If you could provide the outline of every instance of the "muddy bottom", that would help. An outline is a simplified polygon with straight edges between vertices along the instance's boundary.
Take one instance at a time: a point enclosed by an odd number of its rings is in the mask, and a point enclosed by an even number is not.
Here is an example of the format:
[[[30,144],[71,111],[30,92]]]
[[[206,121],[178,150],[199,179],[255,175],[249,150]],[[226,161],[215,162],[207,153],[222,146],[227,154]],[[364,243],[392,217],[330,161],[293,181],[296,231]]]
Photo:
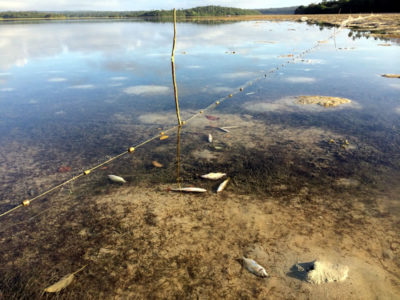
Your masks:
[[[170,185],[160,185],[156,187],[122,186],[109,184],[102,196],[57,196],[47,208],[45,202],[22,223],[14,227],[19,231],[10,236],[11,227],[1,233],[1,254],[2,260],[0,286],[4,299],[34,299],[41,298],[43,289],[68,274],[87,264],[72,284],[56,296],[61,299],[87,299],[200,298],[204,299],[217,298],[331,299],[394,299],[400,296],[399,261],[400,244],[398,220],[380,205],[386,200],[377,196],[374,211],[367,214],[364,201],[347,194],[337,198],[328,195],[312,196],[306,187],[297,194],[283,198],[235,194],[235,185],[230,185],[221,195],[210,192],[200,195],[180,194],[166,191]],[[349,269],[348,279],[340,283],[310,284],[293,272],[294,265],[316,259],[347,265]],[[268,271],[270,278],[259,278],[245,270],[237,260],[244,255],[254,259]]]

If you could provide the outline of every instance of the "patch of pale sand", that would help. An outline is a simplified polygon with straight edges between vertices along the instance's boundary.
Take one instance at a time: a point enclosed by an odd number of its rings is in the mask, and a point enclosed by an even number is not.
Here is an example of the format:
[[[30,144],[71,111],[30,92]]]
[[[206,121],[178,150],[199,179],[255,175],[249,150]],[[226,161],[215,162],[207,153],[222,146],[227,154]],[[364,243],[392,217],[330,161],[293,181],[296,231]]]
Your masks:
[[[361,105],[357,102],[353,100],[349,103],[345,103],[339,106],[326,108],[322,106],[317,104],[311,105],[302,105],[297,102],[297,97],[285,97],[272,102],[266,101],[252,101],[246,102],[241,106],[246,110],[252,112],[264,113],[271,112],[277,112],[282,113],[299,111],[297,112],[306,111],[319,112],[323,112],[342,109],[347,108],[357,109],[361,109]]]
[[[91,84],[87,84],[83,85],[75,85],[68,87],[71,89],[90,89],[95,88],[95,86]]]
[[[138,117],[139,121],[144,124],[168,125],[172,126],[177,124],[177,116],[175,111],[165,111],[167,112],[153,113],[143,114]],[[181,117],[184,121],[185,120],[194,114],[196,112],[190,111],[181,111]]]
[[[382,252],[386,247],[385,240],[398,237],[398,233],[392,231],[384,234],[387,222],[359,213],[365,222],[361,225],[351,221],[353,217],[347,215],[348,211],[343,211],[341,216],[321,205],[282,205],[272,199],[231,193],[235,186],[231,185],[221,194],[184,195],[166,192],[167,186],[161,185],[154,189],[134,187],[122,187],[110,195],[97,196],[94,201],[99,207],[107,205],[114,211],[121,212],[114,217],[121,219],[121,228],[125,230],[133,229],[135,239],[147,241],[135,245],[135,251],[128,251],[133,246],[127,237],[115,235],[98,249],[115,249],[117,244],[119,253],[124,253],[128,268],[112,266],[119,275],[117,285],[126,287],[115,291],[117,297],[170,297],[174,295],[204,297],[244,298],[311,299],[394,299],[400,296],[399,279],[395,276],[397,268],[392,258],[382,262]],[[294,264],[312,261],[316,259],[349,266],[349,278],[342,282],[317,285],[303,281],[291,275],[290,271]],[[243,269],[237,261],[243,254],[254,259],[270,273],[270,278],[260,279]],[[85,256],[99,266],[102,262],[101,250],[87,249],[87,253],[95,253]],[[133,279],[139,269],[153,275],[142,281]],[[334,199],[314,199],[317,203],[327,203]],[[129,214],[125,208],[133,206],[133,210]],[[138,261],[136,252],[141,253]]]
[[[339,186],[348,187],[355,187],[361,184],[360,183],[360,182],[355,179],[349,178],[340,178],[335,181],[335,185]]]
[[[292,83],[312,83],[316,81],[316,78],[310,77],[289,77],[285,78],[285,81]]]
[[[222,154],[205,149],[200,150],[199,148],[198,150],[194,150],[191,154],[195,159],[198,159],[204,161],[211,161],[220,157]]]
[[[138,85],[136,86],[131,86],[124,89],[124,93],[134,95],[157,95],[166,94],[170,92],[170,87],[166,86],[154,85]]]

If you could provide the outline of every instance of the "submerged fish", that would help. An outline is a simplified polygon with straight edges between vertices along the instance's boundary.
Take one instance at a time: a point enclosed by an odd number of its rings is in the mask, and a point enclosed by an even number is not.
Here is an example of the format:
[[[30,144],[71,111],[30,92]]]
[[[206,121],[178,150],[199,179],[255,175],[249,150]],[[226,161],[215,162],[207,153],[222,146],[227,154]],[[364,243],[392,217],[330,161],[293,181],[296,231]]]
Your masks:
[[[154,167],[161,168],[163,167],[163,165],[157,161],[152,161],[152,164]]]
[[[126,183],[125,179],[119,176],[113,175],[108,175],[108,177],[112,182],[121,183]]]
[[[267,277],[269,276],[265,269],[256,262],[253,260],[248,258],[242,257],[243,266],[250,272],[257,276],[262,277]]]
[[[209,120],[214,121],[219,120],[219,117],[214,116],[210,115],[206,115],[206,118]]]
[[[182,188],[179,188],[171,189],[171,191],[180,192],[187,192],[202,193],[207,191],[206,189],[195,187],[186,187]]]
[[[212,135],[210,134],[209,133],[208,138],[209,143],[212,143],[213,139]]]
[[[227,175],[225,174],[227,173],[216,172],[212,172],[204,175],[201,175],[202,178],[207,179],[213,180],[217,180]]]
[[[222,182],[219,186],[217,190],[217,194],[218,193],[224,190],[229,182],[230,180],[230,178],[228,178]]]

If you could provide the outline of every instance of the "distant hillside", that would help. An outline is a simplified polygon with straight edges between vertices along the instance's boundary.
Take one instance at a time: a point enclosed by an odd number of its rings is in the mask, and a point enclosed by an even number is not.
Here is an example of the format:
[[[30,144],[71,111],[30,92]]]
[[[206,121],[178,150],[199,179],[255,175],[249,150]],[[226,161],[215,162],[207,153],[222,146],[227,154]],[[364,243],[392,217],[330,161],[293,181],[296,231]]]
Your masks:
[[[294,6],[290,7],[275,8],[263,9],[258,9],[258,11],[262,14],[294,14],[296,9],[299,7],[297,6]]]
[[[0,19],[28,19],[32,18],[43,19],[57,19],[80,18],[121,18],[144,17],[168,18],[173,16],[173,10],[155,10],[151,11],[12,11],[0,12]],[[214,6],[203,6],[189,9],[181,9],[177,10],[177,16],[183,18],[187,17],[210,16],[228,16],[249,15],[272,14],[294,14],[296,7],[271,8],[269,9],[244,9],[228,7]]]
[[[382,12],[400,12],[400,0],[339,0],[337,1],[323,1],[318,4],[311,4],[307,6],[301,6],[296,9],[295,14],[326,14],[349,13],[359,13]]]
[[[67,11],[57,12],[19,11],[14,11],[0,12],[0,18],[6,19],[25,18],[59,19],[68,18],[120,18],[143,17],[172,17],[173,13],[173,10],[154,10],[152,11],[119,11],[121,12],[113,11]],[[201,7],[197,7],[189,9],[183,9],[177,10],[177,17],[183,17],[207,16],[252,15],[257,15],[261,14],[259,10],[244,9],[218,6],[205,6]]]
[[[257,10],[234,8],[229,7],[213,6],[204,6],[202,7],[198,7],[187,9],[177,10],[177,16],[183,17],[206,16],[218,16],[239,15],[257,15],[261,12]],[[174,10],[157,10],[146,12],[139,16],[146,17],[165,17],[172,16]]]

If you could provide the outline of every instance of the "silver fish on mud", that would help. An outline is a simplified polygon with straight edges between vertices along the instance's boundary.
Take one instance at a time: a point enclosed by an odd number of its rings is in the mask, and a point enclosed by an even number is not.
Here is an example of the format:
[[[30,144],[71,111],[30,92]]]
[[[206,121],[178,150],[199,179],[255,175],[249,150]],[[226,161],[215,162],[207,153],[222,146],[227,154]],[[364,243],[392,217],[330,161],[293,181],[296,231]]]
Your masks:
[[[269,276],[265,269],[256,262],[254,260],[247,258],[243,256],[242,258],[243,266],[250,272],[257,276],[262,277],[264,278]]]
[[[108,177],[112,182],[121,183],[126,183],[126,180],[123,178],[119,176],[113,175],[108,175]]]
[[[202,193],[207,192],[207,190],[202,188],[194,187],[185,187],[183,188],[177,188],[171,189],[171,191],[178,192],[185,192]]]
[[[204,175],[201,175],[202,178],[207,179],[213,180],[217,180],[227,175],[225,174],[227,173],[216,172],[212,172]]]
[[[217,189],[217,193],[218,193],[224,190],[229,182],[230,180],[230,178],[228,178],[222,182],[218,187]]]

